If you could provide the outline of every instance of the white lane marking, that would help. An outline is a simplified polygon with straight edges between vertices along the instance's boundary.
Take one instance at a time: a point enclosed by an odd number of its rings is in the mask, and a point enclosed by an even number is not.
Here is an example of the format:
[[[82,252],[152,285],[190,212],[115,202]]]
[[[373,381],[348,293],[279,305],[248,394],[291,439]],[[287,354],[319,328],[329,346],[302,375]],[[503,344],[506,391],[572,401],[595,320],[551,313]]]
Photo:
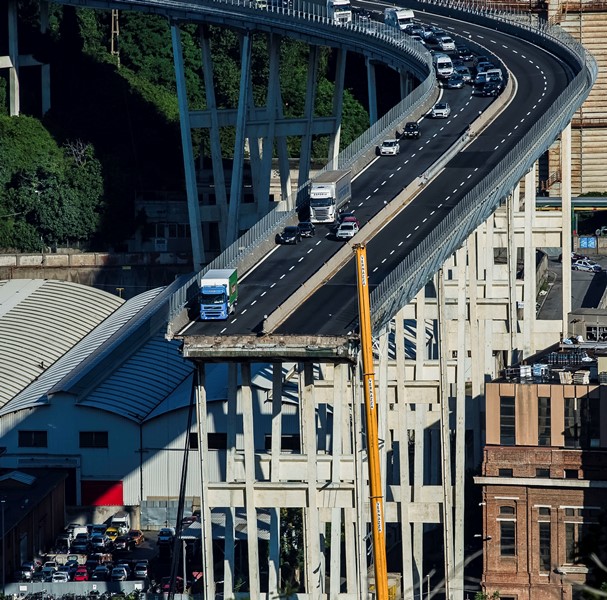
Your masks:
[[[310,248],[307,252],[307,254],[311,253],[313,250],[313,248]]]
[[[430,216],[434,215],[435,213],[434,209],[432,212],[431,210]]]
[[[417,231],[419,229],[419,225],[417,226],[416,226],[414,230]]]
[[[387,259],[385,258],[383,259],[381,264],[384,264],[385,263]]]
[[[225,328],[223,328],[220,332],[220,333],[224,333],[226,331],[227,327]]]
[[[373,193],[377,193],[379,190],[379,188],[376,188]]]
[[[317,247],[321,242],[321,240],[319,240],[316,244]]]
[[[365,200],[369,200],[371,197],[371,195],[370,195],[366,197]]]
[[[406,238],[407,239],[412,236],[410,235],[412,234],[408,234]]]
[[[422,222],[423,223],[425,223],[427,220],[427,218],[424,218]]]
[[[442,203],[438,205],[437,208],[440,208],[444,205]],[[448,198],[445,199],[448,200]]]
[[[394,254],[395,250],[392,250],[390,253],[390,255]]]
[[[378,267],[375,267],[372,272],[374,273],[375,272],[378,270]]]
[[[402,246],[404,242],[402,240],[398,245],[398,247]]]
[[[467,177],[467,179],[470,179],[472,175],[473,174],[469,174]]]
[[[289,272],[293,270],[295,267],[295,265],[294,265],[289,268]]]
[[[255,303],[256,305],[257,300],[254,300],[251,304],[252,307]]]
[[[268,291],[264,291],[260,296],[261,297],[265,296],[267,292]]]
[[[246,307],[241,313],[242,314],[246,313],[247,311]]]
[[[364,204],[363,203],[364,202],[359,203],[358,207],[360,207]]]
[[[297,261],[299,262],[303,261],[304,257],[299,257],[301,258]]]
[[[281,280],[287,275],[285,274],[284,274],[280,276],[279,280]]]
[[[385,179],[381,184],[381,186],[384,186],[387,182]]]
[[[494,151],[500,148],[498,147],[500,146],[495,146],[494,149]]]
[[[270,289],[274,287],[275,287],[276,283],[273,283],[270,287]]]

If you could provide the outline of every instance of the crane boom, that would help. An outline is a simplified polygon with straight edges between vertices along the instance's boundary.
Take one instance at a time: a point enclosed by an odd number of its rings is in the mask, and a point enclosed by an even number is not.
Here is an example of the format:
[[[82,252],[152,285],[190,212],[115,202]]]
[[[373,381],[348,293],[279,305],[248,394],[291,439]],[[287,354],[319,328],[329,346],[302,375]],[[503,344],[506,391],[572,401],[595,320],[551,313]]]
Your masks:
[[[381,486],[380,457],[379,450],[377,401],[376,397],[371,326],[370,299],[368,284],[366,246],[358,243],[354,248],[356,255],[360,334],[363,371],[363,385],[365,405],[369,475],[371,521],[373,529],[373,550],[376,600],[388,600],[388,590],[383,497]]]

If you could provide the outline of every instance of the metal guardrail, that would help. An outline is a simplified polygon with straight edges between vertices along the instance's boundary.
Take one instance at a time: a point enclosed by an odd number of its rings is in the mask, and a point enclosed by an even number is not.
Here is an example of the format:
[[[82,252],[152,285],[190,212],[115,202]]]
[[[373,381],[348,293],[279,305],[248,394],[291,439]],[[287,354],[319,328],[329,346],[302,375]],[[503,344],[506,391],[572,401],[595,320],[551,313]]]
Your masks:
[[[274,15],[286,16],[293,19],[289,22],[305,30],[305,23],[313,22],[315,36],[319,34],[319,25],[325,28],[328,38],[337,36],[341,44],[348,43],[355,49],[373,50],[377,56],[382,56],[382,51],[401,54],[403,66],[418,63],[418,73],[426,73],[426,78],[414,90],[339,154],[336,163],[328,163],[321,171],[339,168],[351,168],[384,138],[388,131],[392,132],[410,115],[421,109],[436,88],[436,78],[430,55],[421,44],[392,27],[374,21],[357,19],[347,25],[337,25],[314,12],[318,7],[309,2],[296,0],[290,8],[253,9],[256,15],[270,12]],[[207,270],[221,268],[238,268],[240,262],[260,246],[279,229],[295,217],[296,211],[282,211],[277,207],[268,213],[221,254],[194,276],[171,298],[169,313],[169,338],[173,333],[170,322],[181,313],[186,305],[197,293],[197,283]],[[223,1],[217,0],[212,5],[224,4],[246,10],[251,14],[251,2],[244,0]],[[308,186],[309,181],[298,186],[297,197],[303,196],[300,192]],[[210,3],[198,2],[202,8]],[[302,12],[311,8],[311,13]]]
[[[543,46],[568,60],[579,73],[544,115],[499,165],[469,193],[443,221],[374,291],[371,297],[374,333],[383,328],[400,308],[409,302],[448,258],[495,209],[499,203],[562,130],[588,94],[597,76],[596,62],[571,36],[561,29],[540,21],[527,12],[507,13],[494,8],[447,0],[433,3],[413,0],[406,5],[414,9],[457,16],[537,42],[541,41]],[[430,58],[393,30],[381,24],[357,20],[351,25],[335,25],[316,12],[316,5],[297,1],[288,8],[270,8],[266,11],[293,18],[293,23],[305,30],[306,21],[313,21],[315,34],[319,34],[319,25],[330,40],[338,31],[341,42],[349,35],[365,35],[367,49],[371,40],[390,53],[396,47],[407,50],[427,65]],[[204,269],[189,280],[171,299],[170,320],[178,315],[197,291],[197,280],[207,269],[237,267],[240,260],[269,238],[270,234],[294,217],[294,212],[274,209],[264,217]],[[429,75],[418,88],[339,155],[337,164],[328,164],[325,169],[352,167],[357,159],[375,145],[403,116],[415,110],[432,91],[435,83],[433,69],[429,66]],[[197,6],[227,5],[238,10],[249,9],[252,5],[249,0],[223,1],[210,3],[197,2]],[[260,16],[266,10],[254,9]],[[312,11],[302,15],[303,9]]]
[[[583,47],[560,29],[547,25],[536,28],[520,23],[520,15],[504,15],[491,10],[491,21],[494,28],[504,25],[528,36],[541,37],[545,47],[547,41],[561,49],[561,56],[568,54],[570,63],[576,63],[578,73],[558,98],[500,163],[497,167],[472,189],[423,242],[414,249],[388,277],[372,292],[371,299],[374,333],[381,331],[389,322],[400,308],[406,305],[478,226],[484,222],[564,128],[590,92],[598,72],[596,63]],[[454,10],[462,10],[463,4],[444,3],[438,6],[448,7],[451,15]],[[475,13],[482,19],[490,19],[485,12]],[[432,4],[432,9],[436,10],[437,4]]]

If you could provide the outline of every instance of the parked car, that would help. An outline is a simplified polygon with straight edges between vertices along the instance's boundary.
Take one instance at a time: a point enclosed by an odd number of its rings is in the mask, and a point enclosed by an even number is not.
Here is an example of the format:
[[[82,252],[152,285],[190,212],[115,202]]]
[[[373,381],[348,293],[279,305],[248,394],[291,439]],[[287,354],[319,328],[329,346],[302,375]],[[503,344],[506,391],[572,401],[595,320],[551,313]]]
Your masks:
[[[97,551],[104,550],[110,546],[111,542],[110,538],[106,535],[93,535],[90,540],[91,548]]]
[[[135,579],[146,579],[148,576],[148,561],[140,561],[135,564],[134,570],[134,575]]]
[[[407,122],[403,131],[403,137],[411,139],[419,139],[421,136],[421,131],[418,123],[414,121],[410,122]]]
[[[93,581],[107,581],[109,577],[110,572],[107,566],[103,565],[98,565],[93,572],[90,578]]]
[[[580,253],[571,252],[571,260],[573,261],[587,259],[585,260],[590,260],[587,256],[579,254]],[[562,262],[562,254],[559,254],[558,258],[558,262]]]
[[[308,237],[313,237],[315,234],[315,228],[314,224],[309,221],[303,221],[298,224],[299,233],[301,238]],[[193,523],[195,521],[194,517],[185,517],[187,518],[191,518]],[[182,527],[183,525],[183,519],[182,521]]]
[[[171,527],[160,528],[157,539],[157,544],[171,544],[174,540],[175,533],[175,529]]]
[[[399,154],[400,148],[398,140],[394,139],[389,139],[383,141],[381,145],[379,146],[378,151],[380,156],[395,155]]]
[[[335,234],[337,239],[350,239],[354,237],[358,233],[359,229],[358,225],[354,222],[350,222],[346,221],[341,223],[338,228]]]
[[[573,261],[571,266],[573,270],[589,272],[601,272],[602,270],[601,266],[594,262],[587,259],[583,259],[579,260]]]
[[[451,112],[450,105],[446,102],[440,102],[436,103],[432,109],[431,114],[432,118],[448,118]]]
[[[144,533],[140,530],[130,530],[127,535],[126,537],[130,539],[135,544],[133,545],[138,545],[142,544],[145,540]]]
[[[118,536],[113,543],[113,547],[114,551],[130,551],[135,544],[131,537],[123,536]]]
[[[106,531],[105,530],[105,535],[113,542],[120,534],[118,529],[115,527],[108,527]]]
[[[55,583],[65,583],[69,582],[69,575],[67,572],[61,571],[55,571],[52,575],[50,582]]]
[[[78,568],[74,574],[73,581],[88,581],[89,579],[89,573],[87,567],[83,565],[83,566],[78,567]]]
[[[15,578],[19,581],[31,581],[34,574],[36,572],[39,570],[41,565],[34,561],[27,561],[22,563],[20,567],[15,574]]]
[[[95,524],[91,526],[90,534],[91,536],[96,535],[102,535],[107,533],[108,527],[106,524]]]
[[[128,579],[128,574],[127,569],[123,566],[117,566],[112,569],[111,574],[111,581],[124,581]]]
[[[281,244],[298,244],[301,240],[301,236],[299,230],[297,226],[288,226],[283,228],[282,232],[276,235],[276,243]]]
[[[48,561],[44,563],[41,571],[42,575],[44,581],[48,582],[52,581],[53,574],[57,571],[58,565],[55,561]]]

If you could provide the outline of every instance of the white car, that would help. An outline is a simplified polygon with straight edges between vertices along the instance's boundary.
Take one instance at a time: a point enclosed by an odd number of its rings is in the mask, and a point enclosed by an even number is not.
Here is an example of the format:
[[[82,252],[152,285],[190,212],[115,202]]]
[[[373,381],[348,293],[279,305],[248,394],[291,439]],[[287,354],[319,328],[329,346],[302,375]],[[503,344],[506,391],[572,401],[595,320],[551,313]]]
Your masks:
[[[590,260],[586,259],[581,259],[573,261],[571,266],[572,270],[575,270],[589,272],[601,272],[602,270],[601,266],[594,262]]]
[[[448,118],[451,112],[450,105],[445,102],[440,102],[435,104],[432,110],[431,114],[432,118]]]
[[[52,580],[51,578],[52,583],[65,583],[69,582],[69,577],[68,573],[61,571],[57,571],[52,574]]]
[[[455,51],[455,44],[452,38],[448,36],[438,36],[437,41],[438,45],[441,51],[446,52]]]
[[[399,154],[400,148],[398,140],[394,139],[389,139],[383,141],[379,148],[379,153],[381,156],[390,155],[395,155]]]
[[[354,237],[358,233],[359,229],[358,225],[354,222],[344,222],[339,225],[335,235],[337,239],[350,239]]]

